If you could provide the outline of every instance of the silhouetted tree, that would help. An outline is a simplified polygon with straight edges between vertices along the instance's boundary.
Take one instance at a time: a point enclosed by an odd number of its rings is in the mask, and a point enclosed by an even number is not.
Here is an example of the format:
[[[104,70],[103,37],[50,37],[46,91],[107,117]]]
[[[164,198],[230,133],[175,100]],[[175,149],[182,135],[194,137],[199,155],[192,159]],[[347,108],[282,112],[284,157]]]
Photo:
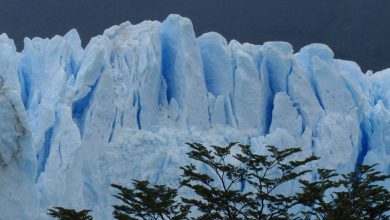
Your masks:
[[[120,200],[121,204],[112,206],[114,207],[113,215],[115,219],[124,220],[134,220],[138,219],[149,220],[165,220],[163,219],[178,220],[185,219],[189,212],[190,207],[188,205],[184,205],[176,200],[177,194],[177,189],[172,188],[162,185],[149,186],[149,181],[143,181],[133,180],[133,188],[127,188],[116,184],[112,184],[112,187],[120,191],[119,193],[113,196]]]
[[[309,157],[302,160],[290,160],[289,157],[301,151],[299,148],[291,148],[283,150],[279,150],[273,146],[267,146],[268,155],[260,155],[253,153],[249,145],[243,145],[235,143],[231,143],[225,147],[213,146],[208,148],[198,143],[187,143],[191,150],[188,156],[206,166],[215,175],[210,175],[205,172],[199,172],[197,167],[193,164],[182,167],[183,173],[183,179],[181,185],[191,188],[198,197],[190,198],[184,198],[183,201],[197,208],[200,213],[199,219],[272,219],[293,217],[288,211],[294,206],[299,203],[294,195],[284,195],[275,193],[280,186],[284,183],[294,180],[310,171],[308,170],[300,170],[299,167],[319,158],[315,157]],[[234,154],[231,153],[233,147],[240,146],[240,153]],[[244,184],[248,184],[248,191],[243,189]]]
[[[113,215],[115,219],[124,220],[160,220],[169,219],[173,220],[190,219],[214,220],[265,219],[324,219],[329,220],[346,219],[389,219],[390,205],[390,192],[378,183],[390,177],[374,169],[375,165],[370,166],[364,165],[359,166],[355,172],[340,175],[334,170],[318,169],[315,182],[302,177],[311,170],[305,169],[307,164],[320,158],[313,156],[295,160],[302,149],[298,148],[279,149],[274,146],[266,146],[267,152],[263,154],[254,153],[249,145],[231,143],[226,146],[213,146],[207,147],[198,143],[188,143],[190,150],[187,154],[194,162],[181,168],[183,172],[180,186],[193,192],[194,196],[190,198],[178,198],[178,189],[160,185],[150,186],[149,182],[134,180],[130,188],[114,184],[110,185],[119,191],[115,196],[121,202],[114,206]],[[83,210],[79,212],[58,207],[48,210],[51,216],[64,220],[88,220],[93,219],[88,214],[91,210]],[[295,186],[289,194],[282,194],[281,190],[286,183],[293,183],[288,186]]]
[[[60,220],[90,220],[94,219],[89,214],[90,211],[91,213],[91,210],[85,210],[77,211],[73,209],[67,209],[60,207],[56,207],[49,209],[48,212],[49,215]]]
[[[246,215],[248,203],[250,203],[250,198],[251,192],[245,193],[241,192],[240,187],[241,183],[245,180],[245,176],[247,172],[245,168],[237,166],[227,162],[227,158],[231,153],[231,148],[237,143],[232,143],[225,147],[211,146],[212,150],[210,150],[201,144],[195,143],[187,145],[193,150],[188,153],[189,157],[204,164],[215,173],[215,178],[206,173],[201,173],[197,171],[197,167],[193,164],[191,164],[181,168],[183,171],[181,185],[191,188],[200,198],[183,198],[184,202],[196,207],[202,215],[198,219],[238,219]]]
[[[304,213],[320,219],[365,219],[369,220],[374,219],[390,219],[389,213],[390,211],[390,195],[389,191],[377,183],[390,178],[390,175],[384,175],[373,168],[377,165],[360,165],[356,171],[348,174],[339,176],[334,170],[319,169],[319,177],[318,181],[308,182],[310,181],[301,180],[303,192],[298,195],[298,200],[311,209]]]
[[[268,151],[268,155],[261,155],[253,153],[249,145],[239,145],[243,154],[237,154],[235,157],[242,162],[248,171],[245,180],[250,185],[249,190],[254,190],[253,203],[249,212],[252,219],[291,219],[296,215],[289,210],[300,203],[296,198],[296,196],[292,191],[290,195],[278,193],[278,189],[285,183],[292,181],[293,184],[297,184],[300,177],[312,170],[304,169],[305,165],[320,158],[312,156],[299,160],[289,159],[303,150],[299,148],[289,148],[281,150],[274,146],[266,146]]]

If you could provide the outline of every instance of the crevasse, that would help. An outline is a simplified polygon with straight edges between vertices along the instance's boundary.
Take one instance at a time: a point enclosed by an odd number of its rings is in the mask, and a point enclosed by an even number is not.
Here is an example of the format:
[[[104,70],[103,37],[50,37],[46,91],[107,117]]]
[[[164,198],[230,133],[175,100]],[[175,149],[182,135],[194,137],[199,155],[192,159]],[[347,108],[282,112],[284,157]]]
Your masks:
[[[219,33],[208,33],[196,38],[190,19],[171,14],[164,22],[147,21],[134,25],[128,22],[107,29],[104,34],[91,39],[86,48],[82,48],[78,33],[73,29],[63,37],[26,39],[24,50],[17,52],[13,42],[4,34],[0,36],[0,149],[0,219],[47,219],[46,209],[53,206],[92,209],[95,219],[111,219],[112,205],[116,202],[109,187],[111,183],[128,184],[130,179],[148,179],[154,183],[177,184],[180,172],[179,167],[187,163],[185,142],[197,142],[222,145],[235,140],[252,145],[254,151],[263,152],[266,144],[287,147],[299,146],[304,150],[300,156],[315,155],[322,157],[314,166],[337,169],[341,172],[353,170],[358,163],[380,163],[379,169],[390,174],[390,69],[375,73],[364,74],[355,62],[334,59],[332,50],[323,44],[311,44],[294,53],[292,46],[284,42],[268,42],[261,45],[243,44],[234,40],[228,43]]]

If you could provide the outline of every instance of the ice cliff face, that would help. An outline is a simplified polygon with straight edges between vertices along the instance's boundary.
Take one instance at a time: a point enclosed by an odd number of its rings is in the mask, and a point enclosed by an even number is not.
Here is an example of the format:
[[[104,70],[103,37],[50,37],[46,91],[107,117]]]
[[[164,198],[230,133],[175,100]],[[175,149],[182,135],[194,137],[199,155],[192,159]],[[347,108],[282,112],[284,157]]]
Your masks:
[[[283,42],[269,42],[262,45],[242,44],[234,40],[229,43],[218,33],[208,33],[196,38],[190,20],[171,14],[164,22],[148,21],[133,25],[128,22],[106,30],[103,34],[92,39],[84,50],[77,32],[73,29],[63,37],[57,36],[51,39],[26,39],[23,52],[17,53],[13,42],[5,35],[0,36],[0,219],[47,219],[46,209],[55,206],[92,209],[96,219],[110,219],[114,200],[109,185],[113,183],[128,184],[131,178],[148,179],[155,183],[177,184],[180,172],[179,167],[187,162],[185,142],[195,141],[207,144],[224,144],[235,141],[251,144],[256,151],[263,152],[265,144],[287,147],[298,146],[305,149],[301,156],[316,155],[322,159],[313,166],[336,168],[341,172],[353,170],[358,163],[380,163],[380,169],[390,174],[390,70],[374,73],[363,74],[356,63],[333,59],[333,52],[323,44],[312,44],[295,53],[291,45]]]

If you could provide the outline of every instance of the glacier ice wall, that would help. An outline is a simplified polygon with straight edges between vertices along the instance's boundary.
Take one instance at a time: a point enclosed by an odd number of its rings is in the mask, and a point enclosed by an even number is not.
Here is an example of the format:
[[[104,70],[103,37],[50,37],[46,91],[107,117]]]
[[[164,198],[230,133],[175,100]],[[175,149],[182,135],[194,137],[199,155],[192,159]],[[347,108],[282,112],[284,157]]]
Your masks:
[[[197,141],[207,144],[225,144],[233,140],[251,144],[256,151],[263,152],[265,144],[287,147],[298,146],[304,149],[300,156],[316,155],[322,158],[314,166],[337,169],[341,172],[352,171],[358,163],[380,163],[380,170],[390,173],[390,69],[375,73],[363,74],[355,62],[334,59],[334,53],[324,44],[311,44],[294,53],[292,46],[284,42],[268,42],[262,45],[242,44],[234,40],[229,43],[218,33],[208,33],[196,38],[190,19],[171,14],[164,22],[146,21],[136,25],[127,22],[106,30],[103,35],[92,38],[86,48],[82,48],[78,33],[73,29],[63,37],[26,39],[23,51],[17,53],[13,42],[5,35],[0,36],[0,144],[0,219],[47,219],[46,209],[55,206],[92,209],[95,219],[111,219],[111,205],[115,203],[110,187],[111,183],[128,184],[131,178],[148,179],[154,183],[177,184],[181,165],[187,163],[185,142]]]

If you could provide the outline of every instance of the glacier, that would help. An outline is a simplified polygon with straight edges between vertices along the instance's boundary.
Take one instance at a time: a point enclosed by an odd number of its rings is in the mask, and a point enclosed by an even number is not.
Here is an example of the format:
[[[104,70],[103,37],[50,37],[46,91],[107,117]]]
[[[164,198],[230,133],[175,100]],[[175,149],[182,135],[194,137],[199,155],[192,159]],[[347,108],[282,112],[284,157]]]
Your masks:
[[[302,146],[300,157],[314,155],[322,158],[311,166],[337,169],[340,173],[354,170],[357,164],[380,164],[377,168],[390,175],[390,70],[363,73],[355,62],[335,59],[331,48],[322,44],[311,44],[295,52],[290,44],[285,42],[267,42],[262,45],[243,43],[233,40],[229,42],[220,34],[212,32],[196,37],[190,19],[171,14],[165,21],[145,21],[139,24],[124,23],[107,29],[102,35],[92,38],[84,49],[81,45],[81,40],[76,30],[71,30],[64,36],[56,36],[50,39],[26,38],[22,52],[17,52],[13,41],[4,34],[0,35],[0,219],[50,219],[46,214],[48,207],[59,206],[80,209],[91,209],[95,219],[111,219],[112,206],[115,202],[110,183],[127,185],[133,179],[147,179],[154,183],[177,184],[180,177],[179,167],[189,162],[185,142],[200,142],[206,144],[223,145],[233,141],[250,144],[255,151],[263,152],[266,144],[282,147]]]

